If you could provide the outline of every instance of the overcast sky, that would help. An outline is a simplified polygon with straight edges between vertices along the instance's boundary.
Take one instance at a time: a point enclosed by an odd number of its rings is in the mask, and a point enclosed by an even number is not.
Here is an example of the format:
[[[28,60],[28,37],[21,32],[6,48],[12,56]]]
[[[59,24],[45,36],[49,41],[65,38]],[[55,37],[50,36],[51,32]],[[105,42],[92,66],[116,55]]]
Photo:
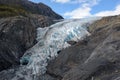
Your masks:
[[[61,15],[65,18],[82,18],[94,16],[105,16],[116,15],[120,14],[120,0],[29,0],[36,3],[37,3],[41,2],[48,5],[49,6],[57,13]]]

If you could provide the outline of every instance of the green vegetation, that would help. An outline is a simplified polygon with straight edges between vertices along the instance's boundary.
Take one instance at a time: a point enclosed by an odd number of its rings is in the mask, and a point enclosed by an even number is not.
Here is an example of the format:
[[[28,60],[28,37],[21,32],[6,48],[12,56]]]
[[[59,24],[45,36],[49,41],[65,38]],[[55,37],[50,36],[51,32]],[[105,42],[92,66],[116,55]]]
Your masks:
[[[25,16],[29,13],[28,12],[24,10],[25,9],[19,6],[5,5],[0,5],[0,17],[7,17],[16,16],[20,15]]]

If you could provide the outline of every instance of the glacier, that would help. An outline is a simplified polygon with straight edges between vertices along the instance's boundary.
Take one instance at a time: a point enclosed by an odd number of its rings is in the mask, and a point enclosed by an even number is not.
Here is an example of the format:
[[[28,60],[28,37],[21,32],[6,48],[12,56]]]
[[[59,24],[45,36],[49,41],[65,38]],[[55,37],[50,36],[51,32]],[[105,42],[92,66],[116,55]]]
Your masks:
[[[38,41],[36,45],[35,45],[31,48],[25,52],[25,53],[21,59],[20,62],[21,62],[21,67],[20,67],[19,71],[16,72],[16,76],[11,80],[17,80],[19,75],[19,77],[25,77],[25,80],[37,80],[36,78],[41,75],[45,73],[47,69],[46,70],[46,65],[47,67],[49,61],[52,60],[58,56],[58,51],[59,51],[70,46],[72,46],[67,42],[70,41],[75,41],[77,42],[83,39],[88,36],[90,36],[90,34],[87,30],[88,25],[89,25],[95,21],[102,18],[86,18],[82,19],[76,19],[64,20],[55,24],[52,25],[48,27],[42,28],[38,28],[37,31],[37,36],[36,40]],[[26,63],[25,64],[27,65],[22,65],[22,64]],[[26,73],[26,75],[24,74],[23,76],[23,73]]]

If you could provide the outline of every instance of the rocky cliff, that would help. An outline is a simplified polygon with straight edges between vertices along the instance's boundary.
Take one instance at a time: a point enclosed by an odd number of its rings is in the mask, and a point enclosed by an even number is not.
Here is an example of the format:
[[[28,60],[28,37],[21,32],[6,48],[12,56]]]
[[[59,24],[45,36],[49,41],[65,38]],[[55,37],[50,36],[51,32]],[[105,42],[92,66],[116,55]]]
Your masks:
[[[37,30],[35,30],[39,27],[43,27],[48,26],[54,23],[53,19],[40,15],[32,15],[29,17],[25,17],[21,16],[6,18],[1,18],[0,21],[0,65],[1,63],[0,67],[0,71],[1,70],[5,69],[11,66],[12,65],[14,65],[19,64],[19,60],[22,55],[23,55],[26,50],[33,46],[36,42],[36,36]]]

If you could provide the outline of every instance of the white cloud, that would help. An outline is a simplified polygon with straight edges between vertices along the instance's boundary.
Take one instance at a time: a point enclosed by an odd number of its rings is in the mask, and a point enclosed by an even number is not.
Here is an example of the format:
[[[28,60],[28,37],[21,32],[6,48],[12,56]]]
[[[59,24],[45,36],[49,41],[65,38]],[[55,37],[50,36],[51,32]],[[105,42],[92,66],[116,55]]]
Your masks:
[[[83,6],[78,7],[78,8],[68,12],[65,12],[64,15],[65,18],[69,17],[70,18],[82,18],[89,17],[93,16],[91,17],[96,16],[108,16],[119,15],[120,13],[120,5],[117,5],[114,10],[110,10],[102,11],[97,13],[91,14],[92,7],[98,4],[100,0],[88,0],[90,1],[86,0],[85,0],[86,1],[81,4]],[[83,0],[75,0],[78,1],[82,2]]]
[[[120,5],[116,6],[117,7],[113,10],[109,10],[103,11],[97,13],[91,14],[92,8],[92,7],[96,5],[101,1],[99,0],[50,0],[58,3],[70,3],[82,5],[77,8],[71,11],[68,11],[63,14],[65,18],[83,18],[93,16],[109,16],[116,15],[120,14]]]
[[[99,13],[94,14],[94,16],[111,16],[120,14],[120,5],[119,5],[117,6],[116,6],[115,10],[107,11],[97,12]]]
[[[74,4],[83,3],[89,3],[96,4],[98,0],[51,0],[52,2],[63,3],[76,3]]]
[[[82,3],[82,4],[86,3],[90,4],[90,6],[96,5],[100,0],[72,0],[69,2],[74,3]]]
[[[65,3],[70,2],[70,0],[51,0],[58,3]]]
[[[101,0],[75,0],[81,2],[81,6],[78,8],[72,11],[68,12],[67,11],[64,15],[65,17],[76,18],[82,18],[86,17],[91,16],[90,10],[91,11],[93,6],[99,4],[97,3]]]
[[[71,18],[83,18],[89,16],[91,16],[90,12],[91,10],[92,9],[86,6],[81,6],[83,7],[80,7],[70,12],[67,12],[63,15],[67,17],[67,16]]]

